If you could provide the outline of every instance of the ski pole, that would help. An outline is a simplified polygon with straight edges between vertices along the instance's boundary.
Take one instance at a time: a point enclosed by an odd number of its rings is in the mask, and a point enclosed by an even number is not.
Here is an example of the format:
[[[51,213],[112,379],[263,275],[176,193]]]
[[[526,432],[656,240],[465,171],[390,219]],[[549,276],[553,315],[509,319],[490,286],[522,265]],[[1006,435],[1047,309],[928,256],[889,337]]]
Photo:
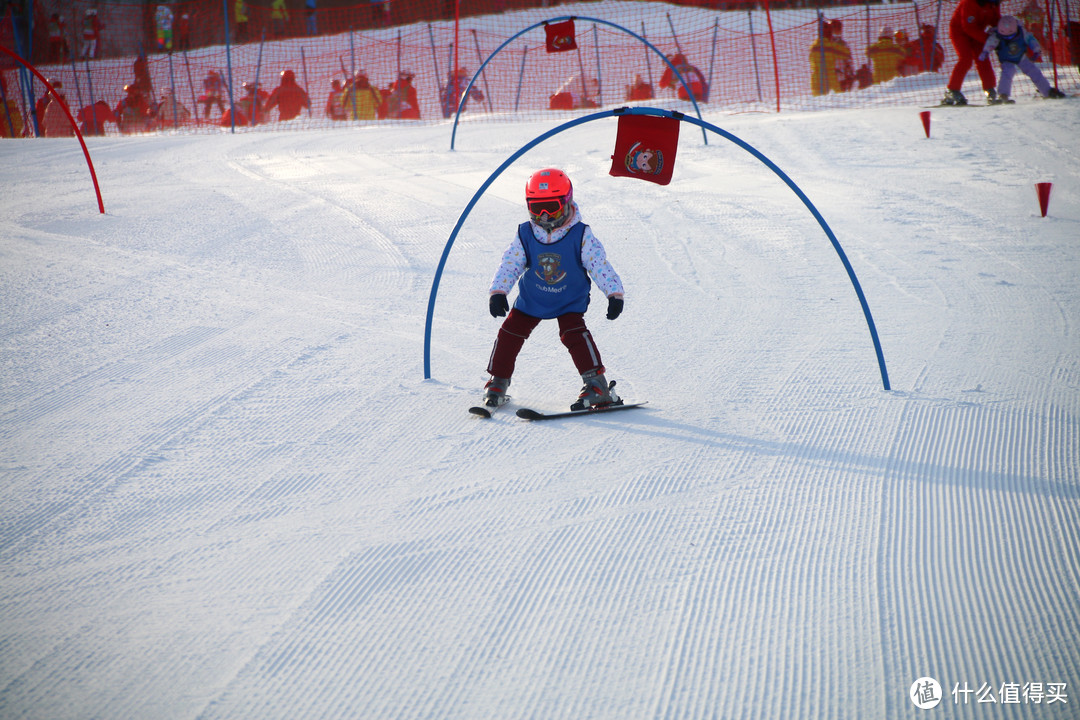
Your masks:
[[[647,44],[644,48],[646,59],[646,66],[650,89],[653,87],[653,78],[651,72],[651,56]],[[645,24],[642,20],[642,38],[647,40]]]
[[[523,80],[525,69],[528,48],[526,45],[523,49],[521,64],[519,74],[519,79],[517,91],[515,99],[515,113],[518,110],[521,92],[523,84]]]
[[[666,13],[667,20],[672,33],[673,40],[675,44],[677,52],[681,54],[685,55],[682,50],[678,37],[671,18],[670,13]]]
[[[305,50],[302,45],[300,49],[301,53],[302,69],[304,80],[304,84],[305,88],[310,88],[307,71]],[[312,110],[310,104],[310,98],[309,96],[308,117],[312,118]]]
[[[493,112],[493,106],[491,100],[491,93],[489,85],[486,78],[486,70],[482,70],[481,75],[484,82],[487,103],[489,111]],[[472,28],[471,32],[474,40],[478,62],[479,65],[483,66],[483,59],[478,42],[476,30]]]

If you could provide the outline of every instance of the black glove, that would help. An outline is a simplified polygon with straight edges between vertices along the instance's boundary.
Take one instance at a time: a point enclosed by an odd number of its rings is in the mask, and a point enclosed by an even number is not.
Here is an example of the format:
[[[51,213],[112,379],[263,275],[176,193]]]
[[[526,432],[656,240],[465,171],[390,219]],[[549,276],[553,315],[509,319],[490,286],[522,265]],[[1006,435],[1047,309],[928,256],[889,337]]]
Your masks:
[[[501,317],[506,316],[509,309],[508,301],[506,295],[501,293],[493,293],[489,299],[489,311],[492,317]]]
[[[612,296],[608,298],[608,306],[607,319],[612,320],[616,319],[622,312],[624,305],[624,299]]]

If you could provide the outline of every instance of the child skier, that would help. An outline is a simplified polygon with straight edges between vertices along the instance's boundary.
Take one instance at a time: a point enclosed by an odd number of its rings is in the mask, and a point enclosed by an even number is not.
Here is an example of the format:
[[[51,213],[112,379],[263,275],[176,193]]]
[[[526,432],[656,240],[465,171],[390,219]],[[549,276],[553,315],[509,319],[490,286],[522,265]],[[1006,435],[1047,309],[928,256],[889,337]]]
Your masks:
[[[1013,78],[1018,67],[1030,78],[1043,98],[1061,98],[1066,96],[1060,90],[1051,87],[1048,81],[1035,63],[1041,61],[1041,48],[1037,39],[1021,25],[1014,16],[1002,16],[996,28],[990,31],[979,58],[983,60],[988,59],[989,53],[996,50],[1001,68],[1001,74],[998,86],[998,98],[989,100],[990,104],[1015,103],[1010,97]],[[1029,48],[1034,57],[1034,63],[1028,55]]]
[[[548,168],[535,172],[528,180],[525,193],[530,220],[519,225],[516,236],[504,253],[490,286],[489,311],[493,317],[507,316],[498,333],[488,364],[491,379],[485,385],[484,404],[493,408],[504,404],[517,357],[526,340],[542,319],[558,319],[561,341],[568,350],[585,384],[571,411],[618,403],[619,399],[606,379],[600,354],[584,321],[584,314],[589,304],[591,281],[595,283],[608,299],[607,319],[615,320],[624,308],[622,281],[608,261],[604,248],[581,218],[580,211],[574,200],[571,181],[561,170]],[[507,295],[517,281],[518,297],[510,311]]]

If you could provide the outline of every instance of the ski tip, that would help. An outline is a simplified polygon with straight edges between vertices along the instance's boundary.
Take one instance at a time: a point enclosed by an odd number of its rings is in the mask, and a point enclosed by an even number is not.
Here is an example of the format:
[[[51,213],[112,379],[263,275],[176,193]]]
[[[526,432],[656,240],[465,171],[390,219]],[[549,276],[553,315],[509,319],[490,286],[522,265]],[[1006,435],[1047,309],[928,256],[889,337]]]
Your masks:
[[[542,418],[543,414],[528,408],[521,408],[516,411],[516,416],[528,420],[534,420]]]
[[[486,408],[478,406],[474,406],[469,408],[469,413],[478,416],[482,418],[490,419],[492,415],[490,410]]]

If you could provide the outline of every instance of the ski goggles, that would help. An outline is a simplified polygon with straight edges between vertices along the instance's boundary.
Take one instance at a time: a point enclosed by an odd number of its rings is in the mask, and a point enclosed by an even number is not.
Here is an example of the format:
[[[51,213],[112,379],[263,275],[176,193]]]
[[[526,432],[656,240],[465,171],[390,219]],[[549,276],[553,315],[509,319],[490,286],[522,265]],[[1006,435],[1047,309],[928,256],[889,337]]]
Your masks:
[[[530,214],[535,217],[540,217],[546,213],[551,219],[560,217],[564,210],[565,206],[563,198],[549,198],[545,199],[528,200],[527,204]]]

